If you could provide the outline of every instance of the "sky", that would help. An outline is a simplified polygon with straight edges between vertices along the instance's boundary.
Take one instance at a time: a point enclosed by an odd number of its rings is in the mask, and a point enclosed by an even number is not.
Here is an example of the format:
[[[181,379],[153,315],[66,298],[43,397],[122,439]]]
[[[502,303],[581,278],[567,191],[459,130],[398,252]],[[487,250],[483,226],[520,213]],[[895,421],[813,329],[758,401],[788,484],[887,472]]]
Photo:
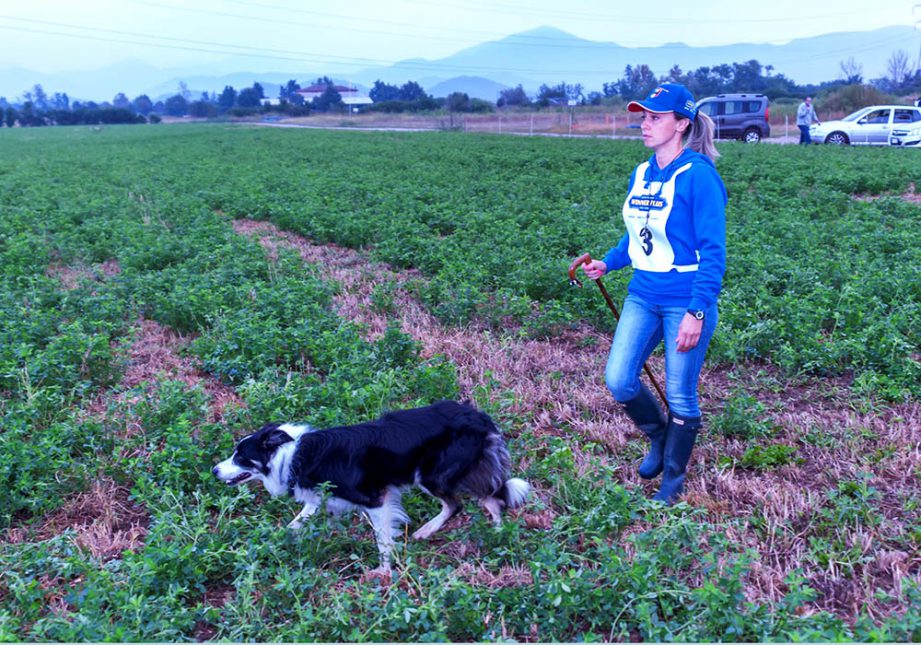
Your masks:
[[[411,58],[438,59],[477,44],[541,26],[556,27],[584,39],[616,43],[628,47],[649,47],[678,42],[696,46],[754,43],[782,44],[792,39],[843,31],[865,31],[892,25],[917,26],[921,46],[921,5],[907,0],[837,0],[834,4],[793,0],[742,2],[735,0],[658,0],[628,3],[603,0],[314,0],[1,0],[0,5],[0,69],[22,68],[45,73],[92,70],[126,59],[140,60],[165,70],[231,59],[241,64],[246,58],[250,70],[293,69],[305,66],[358,67],[384,65]]]

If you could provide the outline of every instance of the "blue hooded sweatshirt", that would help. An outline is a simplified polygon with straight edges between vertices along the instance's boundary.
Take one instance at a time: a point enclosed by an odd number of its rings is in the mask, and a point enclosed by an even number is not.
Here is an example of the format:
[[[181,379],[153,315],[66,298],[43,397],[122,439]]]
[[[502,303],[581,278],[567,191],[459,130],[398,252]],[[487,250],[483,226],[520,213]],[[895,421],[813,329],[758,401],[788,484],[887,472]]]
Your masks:
[[[617,245],[608,251],[604,259],[608,272],[632,265],[635,271],[627,290],[653,305],[682,306],[695,310],[705,310],[717,301],[726,265],[725,216],[727,192],[713,162],[704,155],[686,149],[664,169],[659,168],[654,155],[635,169],[630,178],[629,191],[623,207],[623,215],[627,231]]]

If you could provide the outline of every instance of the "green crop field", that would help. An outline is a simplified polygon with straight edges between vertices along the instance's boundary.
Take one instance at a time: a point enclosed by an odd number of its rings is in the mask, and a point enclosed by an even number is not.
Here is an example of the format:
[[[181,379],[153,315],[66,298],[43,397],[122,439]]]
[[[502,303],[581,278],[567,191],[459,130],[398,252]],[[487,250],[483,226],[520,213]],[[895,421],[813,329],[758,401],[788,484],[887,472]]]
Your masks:
[[[602,373],[614,321],[595,287],[570,288],[565,269],[583,251],[600,257],[621,235],[620,210],[630,170],[649,153],[636,141],[434,133],[346,132],[219,125],[6,129],[0,139],[0,641],[625,641],[919,641],[921,635],[921,275],[919,161],[915,150],[721,144],[718,166],[729,191],[728,260],[718,329],[700,385],[707,429],[694,455],[685,503],[666,509],[647,500],[653,489],[634,473],[645,446],[604,389]],[[209,472],[241,436],[268,421],[297,420],[323,426],[369,419],[386,410],[446,398],[469,398],[493,415],[508,437],[514,473],[532,483],[534,496],[496,531],[472,504],[429,542],[401,539],[391,582],[367,575],[378,555],[366,521],[318,516],[297,533],[284,528],[299,508],[254,488],[226,489]],[[414,529],[438,511],[437,502],[415,491],[403,497]],[[605,284],[617,302],[624,296],[629,273],[606,275]]]

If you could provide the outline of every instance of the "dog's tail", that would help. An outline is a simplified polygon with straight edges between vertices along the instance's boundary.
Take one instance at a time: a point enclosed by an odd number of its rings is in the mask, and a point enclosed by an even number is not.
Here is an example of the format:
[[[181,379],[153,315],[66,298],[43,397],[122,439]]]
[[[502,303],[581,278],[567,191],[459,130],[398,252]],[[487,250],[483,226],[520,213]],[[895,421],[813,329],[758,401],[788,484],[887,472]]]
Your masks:
[[[511,478],[504,483],[497,494],[505,504],[507,508],[512,509],[522,505],[526,500],[530,492],[531,487],[525,480],[518,478]]]

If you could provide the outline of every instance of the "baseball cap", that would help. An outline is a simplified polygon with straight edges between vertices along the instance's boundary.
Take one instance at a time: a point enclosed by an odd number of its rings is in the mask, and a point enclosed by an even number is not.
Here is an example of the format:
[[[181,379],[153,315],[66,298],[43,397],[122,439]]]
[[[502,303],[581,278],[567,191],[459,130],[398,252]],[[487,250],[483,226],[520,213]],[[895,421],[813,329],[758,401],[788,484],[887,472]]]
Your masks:
[[[627,110],[631,112],[640,112],[644,110],[656,113],[674,112],[679,115],[692,120],[696,118],[697,112],[696,102],[687,88],[681,84],[671,83],[663,83],[654,89],[646,99],[639,101],[631,101],[627,106]]]

